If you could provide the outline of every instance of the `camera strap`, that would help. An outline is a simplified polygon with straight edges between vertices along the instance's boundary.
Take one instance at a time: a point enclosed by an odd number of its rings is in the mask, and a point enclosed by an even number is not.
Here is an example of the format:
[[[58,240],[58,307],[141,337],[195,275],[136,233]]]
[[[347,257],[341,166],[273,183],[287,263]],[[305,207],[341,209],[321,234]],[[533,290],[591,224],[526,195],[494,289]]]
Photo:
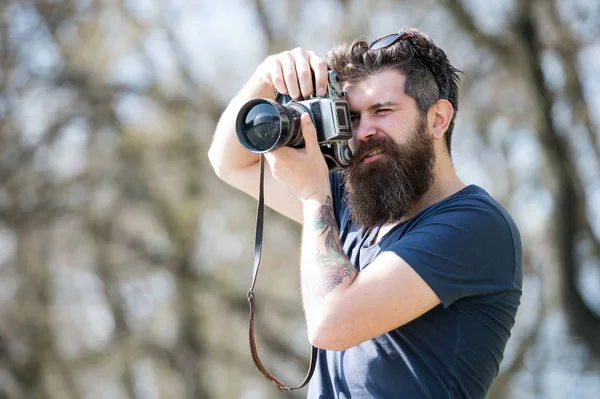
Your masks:
[[[312,345],[309,370],[303,381],[296,387],[288,387],[282,382],[267,371],[259,358],[256,346],[254,331],[255,299],[254,290],[256,283],[259,268],[262,248],[264,210],[264,157],[261,153],[260,158],[259,195],[258,199],[255,238],[255,250],[253,274],[252,283],[247,295],[250,309],[249,326],[249,343],[252,360],[255,365],[261,374],[268,380],[280,391],[290,391],[302,388],[308,383],[312,376],[316,365],[317,355],[317,348]]]

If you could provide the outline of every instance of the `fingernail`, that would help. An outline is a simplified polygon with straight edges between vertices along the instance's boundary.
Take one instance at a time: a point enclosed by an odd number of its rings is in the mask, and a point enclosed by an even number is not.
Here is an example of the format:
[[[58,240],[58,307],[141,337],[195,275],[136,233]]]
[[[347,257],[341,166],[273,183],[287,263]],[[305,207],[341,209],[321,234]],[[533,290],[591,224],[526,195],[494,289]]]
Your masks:
[[[325,88],[322,87],[317,90],[317,94],[320,96],[324,96],[326,93],[326,92]]]
[[[305,119],[305,123],[307,124],[311,124],[312,122],[312,118],[311,120],[310,116],[307,115],[304,119]]]

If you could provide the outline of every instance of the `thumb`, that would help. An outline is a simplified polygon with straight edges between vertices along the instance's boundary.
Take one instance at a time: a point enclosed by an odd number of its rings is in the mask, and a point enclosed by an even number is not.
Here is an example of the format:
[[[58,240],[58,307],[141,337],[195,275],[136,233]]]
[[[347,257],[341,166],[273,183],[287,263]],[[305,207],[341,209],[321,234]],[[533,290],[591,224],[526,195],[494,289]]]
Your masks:
[[[318,141],[316,129],[313,123],[309,114],[305,113],[301,115],[301,127],[304,140],[307,151],[319,150],[318,145]]]

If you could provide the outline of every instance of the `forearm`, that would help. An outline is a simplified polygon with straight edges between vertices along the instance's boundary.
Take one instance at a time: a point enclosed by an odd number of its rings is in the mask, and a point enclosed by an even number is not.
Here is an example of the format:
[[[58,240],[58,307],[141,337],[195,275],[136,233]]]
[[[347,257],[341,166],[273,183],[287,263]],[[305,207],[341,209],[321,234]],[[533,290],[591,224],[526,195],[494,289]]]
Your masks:
[[[224,175],[228,171],[244,168],[258,161],[259,156],[244,149],[238,141],[235,129],[235,122],[240,109],[249,100],[255,98],[274,98],[274,91],[273,87],[262,80],[261,77],[255,74],[244,86],[229,104],[219,119],[208,155],[213,168],[218,175]]]
[[[301,269],[302,291],[303,302],[311,341],[316,340],[324,333],[324,329],[336,326],[338,315],[334,309],[343,293],[353,283],[357,273],[349,258],[345,254],[340,242],[338,228],[335,219],[331,196],[321,199],[311,199],[303,202],[304,222]]]

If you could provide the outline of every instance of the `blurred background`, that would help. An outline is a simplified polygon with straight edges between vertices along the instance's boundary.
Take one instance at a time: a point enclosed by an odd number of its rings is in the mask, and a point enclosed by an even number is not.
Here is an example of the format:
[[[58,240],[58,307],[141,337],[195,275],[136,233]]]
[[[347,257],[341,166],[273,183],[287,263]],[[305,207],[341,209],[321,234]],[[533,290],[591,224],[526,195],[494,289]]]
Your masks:
[[[424,0],[418,1],[323,0],[315,1],[235,0],[0,0],[0,398],[187,398],[302,398],[307,392],[279,393],[253,367],[247,344],[248,312],[246,293],[251,281],[256,202],[219,181],[213,174],[206,155],[217,120],[224,107],[267,55],[300,46],[324,55],[334,43],[359,37],[370,40],[410,25],[430,34],[464,75],[453,149],[455,164],[464,182],[483,186],[511,212],[522,231],[525,259],[524,296],[502,368],[488,398],[599,398],[600,389],[600,2],[593,0]],[[263,261],[256,291],[258,348],[266,367],[290,385],[301,381],[308,365],[309,350],[299,296],[299,225],[267,211]]]

